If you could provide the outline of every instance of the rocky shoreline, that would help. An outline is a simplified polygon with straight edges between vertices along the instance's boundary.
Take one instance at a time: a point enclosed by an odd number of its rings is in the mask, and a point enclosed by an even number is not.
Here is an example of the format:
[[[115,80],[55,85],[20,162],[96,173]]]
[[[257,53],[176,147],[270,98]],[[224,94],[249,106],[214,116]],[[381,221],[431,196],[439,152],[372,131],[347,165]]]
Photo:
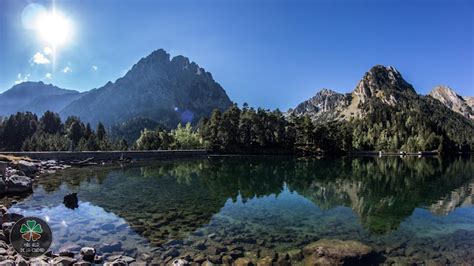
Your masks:
[[[27,158],[22,157],[2,156],[0,163],[0,196],[7,195],[5,194],[12,195],[25,194],[32,191],[33,180],[43,174],[48,173],[53,173],[58,170],[68,169],[70,165],[60,163],[56,161],[37,161],[35,162]]]

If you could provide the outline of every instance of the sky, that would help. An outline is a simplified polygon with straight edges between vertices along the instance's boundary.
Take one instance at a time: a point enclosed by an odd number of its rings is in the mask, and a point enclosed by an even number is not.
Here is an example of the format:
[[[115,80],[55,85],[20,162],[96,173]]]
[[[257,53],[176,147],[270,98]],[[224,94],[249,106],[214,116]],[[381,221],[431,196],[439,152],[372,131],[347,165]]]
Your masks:
[[[312,96],[323,87],[340,92],[351,92],[367,70],[377,64],[395,66],[420,94],[426,94],[435,86],[441,84],[448,85],[462,95],[474,97],[474,1],[466,0],[315,0],[311,1],[253,0],[209,0],[191,1],[169,0],[96,0],[66,1],[0,0],[0,93],[23,81],[42,81],[64,88],[84,91],[100,87],[123,76],[139,59],[162,47],[172,56],[184,55],[211,73],[227,92],[231,100],[240,104],[246,102],[252,106],[285,110]],[[56,15],[52,21],[48,16],[54,8]]]

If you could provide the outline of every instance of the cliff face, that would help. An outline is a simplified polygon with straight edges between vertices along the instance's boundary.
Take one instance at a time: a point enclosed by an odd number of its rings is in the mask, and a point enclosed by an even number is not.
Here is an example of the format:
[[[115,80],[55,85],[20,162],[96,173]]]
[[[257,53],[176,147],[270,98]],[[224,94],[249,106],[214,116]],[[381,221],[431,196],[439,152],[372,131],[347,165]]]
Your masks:
[[[474,119],[474,97],[463,97],[459,95],[452,89],[446,86],[436,86],[428,95],[439,101],[452,110],[463,115],[464,116],[470,119]]]
[[[371,68],[364,76],[352,93],[359,102],[364,103],[373,98],[379,98],[381,101],[390,105],[396,105],[399,96],[409,94],[417,95],[412,85],[405,81],[399,71],[391,66],[386,67],[381,65],[378,65]]]
[[[288,112],[298,116],[306,114],[309,114],[313,121],[323,121],[337,119],[340,113],[350,102],[350,95],[346,95],[338,93],[328,89],[322,89],[313,97],[299,104],[294,110],[291,110]]]
[[[474,109],[474,97],[467,96],[463,98],[465,99],[467,104],[473,109]]]

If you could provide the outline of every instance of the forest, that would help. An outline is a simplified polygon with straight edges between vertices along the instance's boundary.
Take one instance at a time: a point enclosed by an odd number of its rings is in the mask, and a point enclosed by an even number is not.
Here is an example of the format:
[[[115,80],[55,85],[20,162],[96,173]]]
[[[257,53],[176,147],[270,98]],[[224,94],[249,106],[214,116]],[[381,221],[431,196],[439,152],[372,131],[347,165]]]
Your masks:
[[[0,123],[0,150],[9,151],[85,151],[108,150],[130,150],[205,149],[215,153],[254,154],[342,154],[354,151],[404,151],[408,152],[427,151],[437,151],[441,153],[454,152],[469,152],[474,149],[473,122],[458,117],[447,119],[446,114],[432,110],[431,105],[412,107],[407,111],[378,106],[376,102],[368,104],[365,108],[369,110],[364,118],[314,123],[306,116],[286,115],[277,109],[272,111],[260,108],[255,109],[245,104],[240,108],[234,104],[223,112],[215,109],[209,118],[203,118],[196,124],[177,125],[174,129],[166,128],[150,119],[138,118],[107,128],[101,123],[93,126],[83,122],[78,117],[70,116],[63,122],[58,114],[47,111],[40,117],[30,112],[21,112],[2,119]],[[427,117],[422,115],[423,108],[430,108],[431,116]]]

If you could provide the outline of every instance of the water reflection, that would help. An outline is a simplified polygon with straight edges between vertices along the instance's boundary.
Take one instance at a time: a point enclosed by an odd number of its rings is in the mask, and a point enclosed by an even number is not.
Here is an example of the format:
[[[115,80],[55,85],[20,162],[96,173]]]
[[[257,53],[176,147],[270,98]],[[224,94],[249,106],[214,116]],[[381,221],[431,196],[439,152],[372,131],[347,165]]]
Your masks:
[[[420,247],[424,245],[431,245],[463,229],[474,233],[473,212],[474,163],[472,158],[443,159],[439,158],[355,158],[299,160],[291,157],[212,157],[204,160],[158,163],[145,166],[120,169],[86,169],[74,170],[40,180],[33,195],[14,206],[14,210],[32,215],[48,216],[59,237],[55,247],[75,243],[81,245],[107,243],[104,250],[109,250],[114,241],[121,240],[123,250],[132,255],[138,252],[165,252],[171,240],[184,240],[182,249],[192,249],[192,243],[210,235],[224,245],[240,245],[249,250],[261,248],[288,250],[322,238],[356,239],[383,248],[395,245]],[[77,210],[66,209],[62,204],[62,197],[70,192],[77,192],[80,202]],[[77,236],[65,227],[81,224],[86,233]],[[431,250],[417,256],[433,256]],[[403,256],[414,255],[404,251]],[[469,239],[469,249],[474,246]]]

